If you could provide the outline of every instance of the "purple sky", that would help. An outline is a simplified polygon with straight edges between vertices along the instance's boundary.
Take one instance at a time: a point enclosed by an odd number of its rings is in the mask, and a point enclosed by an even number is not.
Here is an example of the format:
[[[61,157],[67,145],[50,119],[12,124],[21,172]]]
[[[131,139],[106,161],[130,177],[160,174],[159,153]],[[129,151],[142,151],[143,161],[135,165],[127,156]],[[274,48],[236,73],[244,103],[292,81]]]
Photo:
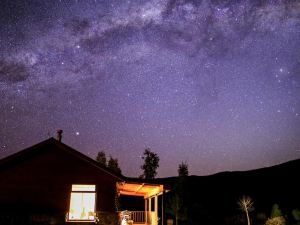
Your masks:
[[[246,170],[273,165],[300,157],[300,1],[252,0],[147,0],[60,0],[43,1],[39,0],[0,0],[0,157],[6,156],[55,135],[57,129],[64,129],[63,142],[94,158],[99,149],[118,159],[124,175],[137,176],[141,174],[142,154],[145,147],[149,147],[160,156],[159,177],[177,175],[178,164],[182,161],[188,162],[190,174],[204,175],[227,170]]]

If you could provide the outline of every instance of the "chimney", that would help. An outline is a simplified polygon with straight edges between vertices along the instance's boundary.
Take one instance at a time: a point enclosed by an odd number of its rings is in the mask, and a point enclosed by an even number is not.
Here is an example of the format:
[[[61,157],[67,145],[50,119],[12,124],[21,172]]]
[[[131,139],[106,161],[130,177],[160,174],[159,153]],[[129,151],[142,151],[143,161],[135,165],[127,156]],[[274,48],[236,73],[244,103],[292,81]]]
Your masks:
[[[60,143],[62,139],[62,136],[63,130],[59,129],[58,131],[57,129],[57,138]]]

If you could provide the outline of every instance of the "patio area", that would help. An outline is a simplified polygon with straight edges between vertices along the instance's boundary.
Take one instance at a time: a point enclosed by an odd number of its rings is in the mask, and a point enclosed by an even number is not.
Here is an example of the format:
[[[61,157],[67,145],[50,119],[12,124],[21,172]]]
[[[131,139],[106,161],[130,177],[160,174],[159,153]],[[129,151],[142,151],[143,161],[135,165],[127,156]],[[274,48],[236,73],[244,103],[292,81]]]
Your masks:
[[[130,220],[136,225],[154,225],[163,224],[163,200],[159,206],[158,197],[164,194],[164,186],[159,184],[140,183],[132,182],[118,182],[117,185],[118,194],[123,195],[140,197],[144,197],[144,208],[139,211],[128,211],[129,216],[129,220]],[[158,216],[160,214],[162,218]],[[161,221],[161,223],[158,222]]]

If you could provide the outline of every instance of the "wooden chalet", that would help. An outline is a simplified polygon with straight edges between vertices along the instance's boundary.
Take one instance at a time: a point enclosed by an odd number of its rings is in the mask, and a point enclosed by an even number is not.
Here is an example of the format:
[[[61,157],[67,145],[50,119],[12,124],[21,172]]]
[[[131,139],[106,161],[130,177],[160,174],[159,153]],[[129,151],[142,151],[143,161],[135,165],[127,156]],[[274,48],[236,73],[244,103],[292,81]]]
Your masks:
[[[66,223],[75,222],[96,223],[111,216],[116,215],[118,221],[116,223],[121,224],[120,214],[117,202],[120,196],[135,196],[144,199],[144,205],[139,210],[131,211],[127,211],[129,216],[130,222],[134,224],[143,224],[154,225],[163,224],[163,201],[158,199],[162,199],[165,190],[164,185],[131,180],[119,174],[114,173],[94,160],[70,147],[53,138],[51,138],[40,143],[0,160],[0,225],[4,223],[6,217],[6,224],[9,224],[7,217],[17,221],[19,220],[15,218],[21,217],[31,221],[31,224],[39,224],[38,221],[47,220],[52,220],[48,224],[57,224]],[[130,207],[130,201],[126,204]]]

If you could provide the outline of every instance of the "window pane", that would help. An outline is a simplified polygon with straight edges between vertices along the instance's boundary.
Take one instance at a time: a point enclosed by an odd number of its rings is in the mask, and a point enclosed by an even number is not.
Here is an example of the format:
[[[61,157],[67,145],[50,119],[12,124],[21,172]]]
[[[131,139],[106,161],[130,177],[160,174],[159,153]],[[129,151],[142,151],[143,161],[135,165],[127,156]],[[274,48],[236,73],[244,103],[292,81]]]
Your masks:
[[[81,185],[72,185],[72,191],[84,191],[91,192],[95,192],[95,185],[83,185],[79,184]]]
[[[94,220],[95,200],[95,193],[84,193],[72,192],[71,195],[70,205],[69,218],[71,220]]]

